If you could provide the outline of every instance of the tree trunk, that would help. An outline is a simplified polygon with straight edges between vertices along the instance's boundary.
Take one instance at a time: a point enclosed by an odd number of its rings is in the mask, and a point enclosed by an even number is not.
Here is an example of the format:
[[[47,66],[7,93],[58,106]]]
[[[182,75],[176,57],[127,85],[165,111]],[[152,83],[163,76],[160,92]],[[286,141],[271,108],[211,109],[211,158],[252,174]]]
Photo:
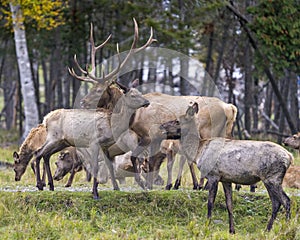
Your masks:
[[[213,64],[212,59],[213,46],[214,34],[214,23],[210,23],[206,25],[206,29],[204,33],[209,34],[209,39],[207,56],[206,61],[205,69],[204,82],[202,88],[201,95],[209,95],[209,89],[211,85]]]
[[[22,13],[20,5],[15,5],[10,2],[10,7],[12,14],[14,35],[15,39],[16,54],[17,56],[18,64],[20,75],[21,88],[24,104],[24,110],[25,118],[24,131],[21,139],[25,139],[30,130],[37,125],[39,121],[38,116],[38,110],[35,93],[34,85],[32,77],[30,64],[28,52],[25,31],[25,27],[22,21]]]
[[[290,76],[288,72],[286,70],[285,76],[282,82],[283,83],[282,86],[281,90],[282,92],[282,96],[284,101],[287,102],[289,92],[289,88]],[[279,129],[280,136],[278,134],[277,143],[281,144],[282,140],[282,135],[280,135],[284,132],[285,122],[285,117],[282,111],[280,114]]]
[[[295,73],[291,73],[290,88],[289,100],[290,104],[290,111],[292,119],[298,131],[300,131],[300,125],[299,110],[298,93],[297,76]]]
[[[245,81],[245,87],[244,106],[244,110],[245,116],[244,114],[245,129],[249,132],[247,133],[251,134],[251,108],[253,101],[253,92],[251,70],[250,50],[250,45],[248,40],[246,40],[245,47],[244,61]]]
[[[264,107],[264,112],[269,119],[271,119],[272,106],[273,94],[272,89],[269,83],[266,88],[266,95]],[[264,126],[265,134],[270,128],[270,120],[269,122],[266,118],[264,121]]]

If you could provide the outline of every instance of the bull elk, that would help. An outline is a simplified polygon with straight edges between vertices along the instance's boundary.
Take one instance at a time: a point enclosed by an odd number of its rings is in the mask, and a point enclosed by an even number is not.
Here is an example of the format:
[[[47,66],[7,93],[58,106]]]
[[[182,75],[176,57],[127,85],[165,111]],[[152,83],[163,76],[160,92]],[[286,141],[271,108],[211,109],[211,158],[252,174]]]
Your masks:
[[[282,185],[283,179],[288,168],[293,160],[293,156],[284,148],[274,143],[265,141],[237,140],[233,140],[222,138],[215,138],[205,139],[199,136],[195,130],[197,128],[195,115],[198,111],[198,104],[194,103],[193,105],[189,106],[185,114],[179,117],[179,121],[175,120],[167,122],[161,125],[161,131],[170,139],[180,139],[183,148],[183,152],[188,160],[196,163],[203,177],[207,178],[209,191],[208,198],[208,218],[211,219],[212,211],[217,193],[218,187],[218,183],[221,182],[223,186],[229,218],[229,233],[235,233],[233,218],[232,201],[232,183],[247,185],[254,184],[261,180],[264,184],[267,190],[272,203],[272,215],[267,225],[267,230],[271,229],[278,212],[281,205],[283,205],[286,211],[286,219],[290,218],[290,199],[283,190]]]
[[[124,89],[126,91],[122,98],[120,98],[116,106],[117,111],[114,112],[104,109],[91,110],[87,109],[59,109],[51,112],[45,116],[42,125],[46,130],[46,135],[45,140],[42,146],[34,152],[36,160],[36,176],[37,186],[39,190],[43,190],[43,184],[40,177],[40,159],[43,158],[47,169],[50,190],[54,190],[54,186],[49,164],[49,160],[51,155],[69,146],[73,146],[85,148],[89,148],[89,154],[92,154],[94,174],[96,177],[98,165],[97,163],[102,149],[105,154],[105,160],[112,178],[114,189],[119,189],[118,185],[114,177],[113,167],[109,156],[114,154],[115,149],[108,149],[116,142],[122,142],[122,136],[127,136],[131,134],[130,125],[130,120],[132,116],[138,108],[149,106],[149,101],[143,97],[139,91],[135,89]],[[21,164],[26,166],[22,168],[21,176],[24,172],[28,163],[26,156],[29,154],[24,155],[21,150],[21,154],[14,152],[15,164],[15,172]],[[123,120],[119,121],[118,130],[119,135],[113,134],[113,130],[111,124],[111,120],[112,116]],[[95,185],[93,188],[94,197],[98,199],[98,193]],[[25,141],[30,143],[32,136],[29,135]],[[122,144],[124,145],[128,144],[128,136]]]
[[[135,177],[140,186],[144,188],[145,186],[138,173],[138,166],[137,157],[146,150],[149,154],[149,169],[151,173],[154,168],[155,163],[154,158],[159,152],[160,146],[162,139],[159,134],[159,127],[161,123],[171,120],[185,113],[185,106],[191,101],[197,102],[199,106],[199,113],[196,118],[197,120],[197,130],[202,138],[218,137],[230,137],[236,117],[237,109],[234,105],[225,103],[217,98],[211,97],[189,96],[173,96],[156,92],[142,95],[150,101],[150,106],[146,109],[138,109],[133,119],[132,128],[139,138],[139,144],[137,148],[133,149],[131,158],[134,168],[137,173]],[[99,108],[113,109],[123,93],[117,84],[117,76],[128,60],[131,55],[142,51],[154,41],[152,29],[148,41],[141,48],[136,48],[136,44],[138,39],[138,25],[134,19],[134,39],[131,48],[123,61],[119,61],[117,68],[107,75],[103,74],[100,78],[95,76],[95,58],[97,50],[104,47],[110,37],[99,46],[95,46],[91,27],[90,41],[91,43],[91,71],[85,70],[77,63],[76,54],[74,58],[77,67],[82,75],[77,75],[74,69],[69,69],[70,74],[77,79],[84,82],[92,83],[93,85],[89,92],[81,101],[82,107],[87,108],[96,106]],[[197,188],[198,184],[197,179],[194,172],[192,172],[194,183],[194,188]],[[148,187],[151,188],[153,176],[149,173]],[[112,119],[112,125],[118,124],[118,119]]]

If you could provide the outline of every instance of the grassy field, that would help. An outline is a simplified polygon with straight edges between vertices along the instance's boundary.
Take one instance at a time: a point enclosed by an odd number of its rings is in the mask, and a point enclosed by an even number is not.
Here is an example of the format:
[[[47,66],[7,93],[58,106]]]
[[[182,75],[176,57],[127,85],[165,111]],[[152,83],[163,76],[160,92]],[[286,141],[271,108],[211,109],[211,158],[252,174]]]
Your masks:
[[[286,189],[292,201],[292,218],[289,222],[285,222],[285,211],[281,210],[271,232],[264,231],[271,212],[271,203],[262,184],[259,184],[258,193],[250,193],[247,187],[243,187],[242,191],[233,193],[234,215],[236,234],[231,236],[228,232],[228,217],[222,187],[220,186],[211,223],[206,220],[207,208],[207,191],[191,191],[190,174],[186,169],[183,181],[183,187],[178,191],[164,191],[162,186],[157,186],[151,191],[141,191],[130,178],[126,186],[121,186],[121,192],[113,191],[110,184],[99,186],[101,200],[93,200],[90,190],[92,183],[87,183],[83,172],[76,176],[73,188],[69,189],[63,188],[67,178],[60,182],[55,182],[55,191],[37,191],[35,187],[35,178],[29,167],[20,182],[15,182],[13,169],[0,169],[0,233],[1,239],[300,239],[300,190]],[[3,146],[0,150],[0,161],[12,161],[12,152],[18,148],[14,145]],[[163,166],[161,173],[166,180],[166,167]],[[300,160],[296,157],[296,164],[300,164]],[[54,169],[54,159],[52,165]]]

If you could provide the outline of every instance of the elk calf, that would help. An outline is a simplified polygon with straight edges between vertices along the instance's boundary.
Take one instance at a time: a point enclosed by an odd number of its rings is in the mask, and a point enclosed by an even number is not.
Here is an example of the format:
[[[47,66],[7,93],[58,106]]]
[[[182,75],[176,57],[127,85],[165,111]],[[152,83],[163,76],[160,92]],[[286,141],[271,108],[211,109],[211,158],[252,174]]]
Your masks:
[[[58,156],[57,160],[55,163],[57,167],[55,172],[53,178],[58,181],[62,179],[68,173],[70,173],[70,176],[65,187],[70,187],[72,184],[75,174],[83,169],[85,170],[86,174],[86,180],[89,181],[91,180],[91,175],[89,171],[87,171],[87,170],[83,163],[84,159],[80,158],[80,156],[77,152],[75,147],[69,147],[60,152]]]
[[[186,114],[181,116],[178,121],[174,120],[161,125],[162,133],[169,138],[176,139],[180,138],[183,152],[188,160],[196,162],[202,176],[207,178],[209,191],[208,202],[208,218],[211,218],[214,204],[218,188],[218,182],[222,183],[224,190],[229,218],[229,233],[235,233],[233,218],[232,203],[232,183],[247,185],[254,184],[261,180],[267,189],[270,198],[272,202],[272,215],[267,226],[267,230],[271,229],[274,221],[281,205],[283,205],[286,211],[286,218],[290,218],[290,200],[282,188],[282,181],[287,170],[293,160],[293,156],[281,146],[271,142],[240,140],[233,140],[222,138],[201,139],[195,130],[196,126],[194,116],[198,111],[198,104],[196,103],[188,107]]]

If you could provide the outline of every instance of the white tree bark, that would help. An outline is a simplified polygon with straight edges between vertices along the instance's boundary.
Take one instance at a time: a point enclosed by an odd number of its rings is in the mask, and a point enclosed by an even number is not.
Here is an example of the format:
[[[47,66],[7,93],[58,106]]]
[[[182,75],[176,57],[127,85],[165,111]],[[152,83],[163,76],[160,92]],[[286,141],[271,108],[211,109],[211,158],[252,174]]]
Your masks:
[[[32,127],[36,127],[39,121],[38,114],[38,109],[36,100],[34,84],[33,82],[30,63],[29,58],[26,39],[25,28],[23,21],[22,14],[21,6],[10,3],[10,9],[12,13],[13,25],[16,52],[20,76],[21,88],[24,104],[24,111],[25,117],[24,130],[22,138],[23,140],[27,136]]]

